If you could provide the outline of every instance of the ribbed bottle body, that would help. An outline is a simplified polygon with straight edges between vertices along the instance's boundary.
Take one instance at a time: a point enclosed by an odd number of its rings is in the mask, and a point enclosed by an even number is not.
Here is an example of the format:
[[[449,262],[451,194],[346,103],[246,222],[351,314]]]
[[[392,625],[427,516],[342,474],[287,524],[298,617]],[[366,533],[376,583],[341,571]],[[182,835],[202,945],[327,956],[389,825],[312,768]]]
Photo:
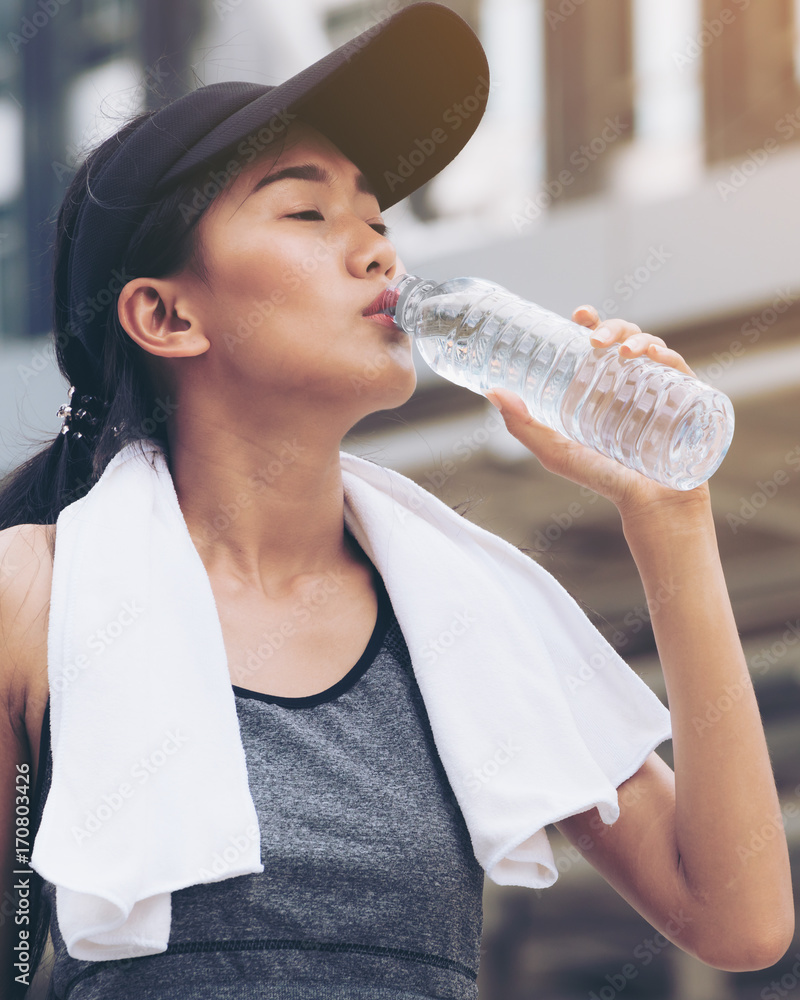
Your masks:
[[[727,396],[692,377],[645,358],[623,359],[617,347],[593,349],[589,330],[482,279],[458,278],[435,285],[429,281],[402,301],[395,321],[413,337],[421,354],[432,369],[451,381],[481,394],[492,388],[507,388],[520,395],[533,416],[550,427],[673,489],[689,490],[705,481],[719,466],[731,441],[734,423],[733,408]]]

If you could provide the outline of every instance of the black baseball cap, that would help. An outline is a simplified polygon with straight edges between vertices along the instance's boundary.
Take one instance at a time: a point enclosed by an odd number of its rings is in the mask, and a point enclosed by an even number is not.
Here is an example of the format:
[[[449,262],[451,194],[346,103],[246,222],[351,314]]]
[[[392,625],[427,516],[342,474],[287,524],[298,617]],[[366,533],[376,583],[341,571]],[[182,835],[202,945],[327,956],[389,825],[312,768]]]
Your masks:
[[[56,290],[61,302],[67,304],[69,351],[80,350],[80,365],[86,368],[86,386],[100,388],[102,348],[110,304],[115,301],[112,269],[118,266],[134,233],[153,203],[191,175],[202,177],[196,192],[201,202],[219,174],[211,170],[204,185],[202,166],[229,153],[228,176],[246,164],[296,117],[312,125],[332,141],[367,177],[383,210],[401,200],[437,174],[463,148],[481,120],[489,94],[489,66],[478,38],[462,18],[439,3],[414,3],[373,26],[278,86],[230,81],[201,87],[162,107],[132,132],[96,174],[90,176],[71,229],[69,260],[61,278],[68,286]]]

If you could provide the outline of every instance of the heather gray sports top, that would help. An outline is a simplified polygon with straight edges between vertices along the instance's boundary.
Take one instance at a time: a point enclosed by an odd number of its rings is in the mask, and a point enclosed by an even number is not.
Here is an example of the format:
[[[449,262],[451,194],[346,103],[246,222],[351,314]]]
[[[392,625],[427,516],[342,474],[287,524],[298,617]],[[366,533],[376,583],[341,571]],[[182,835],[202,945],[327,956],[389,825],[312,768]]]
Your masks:
[[[269,696],[233,686],[250,789],[259,818],[263,871],[173,891],[169,948],[162,954],[109,962],[77,961],[68,955],[57,924],[54,885],[44,882],[42,903],[50,906],[55,962],[49,997],[67,1000],[413,1000],[421,998],[478,998],[477,975],[482,925],[483,870],[475,858],[465,823],[436,751],[425,710],[402,635],[380,576],[374,571],[379,615],[365,652],[344,678],[320,694],[295,698]],[[40,809],[50,785],[49,701],[42,731]]]

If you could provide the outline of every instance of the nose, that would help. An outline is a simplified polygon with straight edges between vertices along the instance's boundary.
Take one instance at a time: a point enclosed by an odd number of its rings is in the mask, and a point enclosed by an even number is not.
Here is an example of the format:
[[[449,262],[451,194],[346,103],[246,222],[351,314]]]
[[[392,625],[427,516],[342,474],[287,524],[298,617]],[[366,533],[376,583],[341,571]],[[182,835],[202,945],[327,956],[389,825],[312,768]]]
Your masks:
[[[352,224],[346,257],[347,270],[355,277],[369,277],[375,275],[384,274],[391,279],[396,269],[397,257],[394,245],[387,237],[382,235],[361,219],[356,218]]]

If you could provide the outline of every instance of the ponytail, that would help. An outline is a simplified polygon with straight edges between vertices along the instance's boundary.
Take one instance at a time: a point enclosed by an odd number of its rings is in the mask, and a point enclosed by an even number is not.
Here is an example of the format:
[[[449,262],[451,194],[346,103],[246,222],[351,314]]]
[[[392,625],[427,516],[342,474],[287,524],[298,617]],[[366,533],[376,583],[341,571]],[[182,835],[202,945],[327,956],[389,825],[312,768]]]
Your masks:
[[[78,391],[106,401],[108,405],[92,437],[59,433],[55,439],[0,480],[0,530],[14,525],[55,523],[62,509],[85,494],[97,482],[110,459],[128,443],[153,439],[168,451],[165,421],[170,409],[157,397],[159,389],[144,360],[146,352],[128,336],[117,317],[116,296],[109,307],[101,358],[102,384],[94,384],[86,369],[84,349],[77,340],[69,307],[69,252],[76,219],[84,198],[92,197],[91,182],[127,138],[156,112],[150,111],[136,116],[89,154],[69,186],[56,222],[53,280],[53,322],[56,362],[68,386],[75,385]],[[191,266],[201,277],[205,276],[201,250],[194,237],[194,228],[214,198],[207,198],[202,208],[187,215],[184,208],[195,192],[198,180],[207,175],[210,168],[230,157],[225,153],[201,165],[161,199],[149,204],[122,260],[109,262],[109,272],[114,268],[128,280],[137,277],[165,277]]]
[[[98,480],[114,455],[131,442],[144,447],[145,441],[156,441],[168,455],[167,419],[173,408],[157,397],[160,387],[145,362],[145,353],[119,323],[115,297],[109,307],[101,360],[102,384],[93,384],[77,347],[69,309],[69,248],[77,214],[84,198],[92,197],[90,180],[133,131],[156,112],[152,111],[136,116],[90,154],[74,176],[59,212],[55,233],[53,322],[56,361],[68,387],[73,384],[81,395],[93,395],[107,404],[91,434],[60,433],[51,441],[0,480],[0,530],[22,524],[54,524],[63,509],[86,494]],[[165,277],[192,266],[202,278],[204,273],[201,251],[194,238],[194,228],[213,198],[208,198],[201,209],[188,217],[180,210],[191,199],[199,179],[222,157],[206,162],[162,198],[149,206],[122,260],[108,262],[129,280],[135,277]],[[41,961],[47,939],[51,915],[42,891],[43,879],[31,869],[30,954],[31,980]],[[31,838],[35,841],[44,802],[32,817]],[[15,982],[13,1000],[22,1000],[27,990]],[[40,760],[38,780],[44,775],[46,762]]]

